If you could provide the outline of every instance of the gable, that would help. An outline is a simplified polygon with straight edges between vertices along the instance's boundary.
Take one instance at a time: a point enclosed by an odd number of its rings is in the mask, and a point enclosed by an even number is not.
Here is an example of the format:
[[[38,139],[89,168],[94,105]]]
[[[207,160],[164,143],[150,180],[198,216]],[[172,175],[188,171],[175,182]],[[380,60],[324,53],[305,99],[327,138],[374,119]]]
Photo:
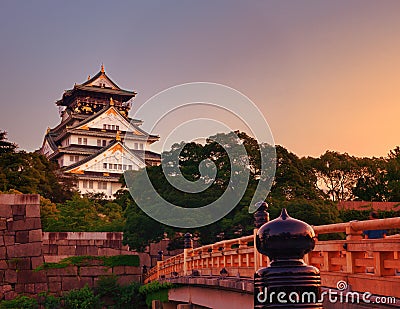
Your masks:
[[[115,83],[112,82],[105,74],[101,74],[101,75],[91,81],[91,82],[85,85],[89,86],[93,86],[97,87],[110,88],[115,90],[119,90]]]
[[[76,129],[89,130],[90,128],[102,130],[105,129],[110,129],[109,126],[113,126],[114,130],[133,132],[136,135],[144,136],[146,135],[133,125],[124,117],[112,106],[110,108],[96,117],[82,125],[76,127]],[[118,125],[118,130],[117,128]]]
[[[47,139],[45,139],[41,149],[40,152],[47,157],[49,157],[53,152],[54,154],[54,151],[50,145]]]
[[[120,143],[116,143],[106,150],[102,152],[97,155],[93,156],[88,160],[77,166],[67,169],[66,168],[66,172],[77,174],[84,174],[84,172],[118,173],[122,173],[127,170],[138,170],[141,168],[145,167],[145,162],[140,158],[131,152],[127,149]]]

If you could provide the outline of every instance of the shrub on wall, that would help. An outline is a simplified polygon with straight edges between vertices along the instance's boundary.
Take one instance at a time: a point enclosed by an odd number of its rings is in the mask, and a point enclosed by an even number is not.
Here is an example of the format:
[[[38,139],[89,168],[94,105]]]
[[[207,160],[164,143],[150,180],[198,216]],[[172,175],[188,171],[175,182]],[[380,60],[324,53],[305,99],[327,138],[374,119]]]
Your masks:
[[[34,309],[38,308],[38,303],[36,299],[25,296],[18,296],[18,297],[12,300],[4,301],[0,302],[0,309]]]
[[[63,295],[64,308],[69,309],[94,309],[101,308],[100,298],[94,294],[93,290],[88,287],[88,285],[85,285],[85,288],[72,290],[67,293]]]

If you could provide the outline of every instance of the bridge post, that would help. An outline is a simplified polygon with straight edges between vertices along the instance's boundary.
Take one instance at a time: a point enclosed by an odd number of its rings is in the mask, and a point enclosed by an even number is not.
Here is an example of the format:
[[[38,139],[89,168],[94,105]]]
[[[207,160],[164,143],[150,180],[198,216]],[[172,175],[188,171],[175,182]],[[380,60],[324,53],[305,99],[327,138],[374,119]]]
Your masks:
[[[162,263],[163,259],[163,251],[159,250],[161,251],[158,251],[157,260],[157,277],[159,280],[161,276],[160,271],[160,267]]]
[[[183,268],[184,276],[187,276],[188,274],[187,259],[188,255],[188,251],[193,248],[192,234],[188,233],[187,232],[184,236],[184,263]]]
[[[271,264],[267,267],[261,268],[255,273],[254,282],[254,309],[275,308],[314,308],[323,309],[320,297],[320,287],[321,281],[319,271],[316,267],[306,265],[303,260],[303,256],[314,249],[316,236],[311,226],[304,222],[290,217],[287,213],[286,209],[283,209],[280,217],[264,224],[259,230],[256,236],[256,245],[257,249],[260,253],[269,257]]]
[[[254,214],[254,226],[255,224],[254,233],[254,247],[256,243],[256,236],[259,228],[264,224],[269,221],[269,213],[267,212],[268,206],[266,202],[261,202],[256,203],[257,210]],[[254,271],[256,272],[262,265],[262,255],[255,250],[254,251]]]

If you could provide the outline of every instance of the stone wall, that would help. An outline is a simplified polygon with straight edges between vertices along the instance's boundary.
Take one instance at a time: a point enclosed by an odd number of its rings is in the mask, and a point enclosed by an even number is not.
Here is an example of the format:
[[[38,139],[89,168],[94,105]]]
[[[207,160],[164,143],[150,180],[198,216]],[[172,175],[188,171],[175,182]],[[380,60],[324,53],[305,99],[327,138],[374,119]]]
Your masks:
[[[141,267],[123,266],[106,267],[99,265],[97,260],[93,260],[89,265],[79,267],[75,266],[69,266],[64,268],[35,271],[36,268],[45,262],[58,262],[64,257],[79,255],[104,256],[123,255],[137,255],[137,253],[129,251],[127,247],[122,245],[122,233],[42,233],[40,215],[40,195],[24,195],[0,194],[0,299],[12,299],[19,293],[35,295],[43,291],[48,291],[58,294],[71,289],[82,287],[86,284],[93,287],[100,276],[115,274],[121,284],[127,284],[133,281],[141,281]],[[142,259],[150,263],[149,255],[144,254],[140,256],[142,266]]]
[[[0,195],[0,299],[10,299],[15,297],[17,293],[24,292],[33,294],[48,290],[46,274],[31,271],[44,262],[42,251],[42,236],[39,199],[39,195]]]

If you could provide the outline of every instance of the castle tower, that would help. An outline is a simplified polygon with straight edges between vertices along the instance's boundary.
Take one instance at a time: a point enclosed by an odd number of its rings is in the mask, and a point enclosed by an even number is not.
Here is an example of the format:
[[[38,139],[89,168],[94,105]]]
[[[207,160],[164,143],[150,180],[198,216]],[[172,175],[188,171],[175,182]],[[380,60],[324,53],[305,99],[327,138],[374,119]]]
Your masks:
[[[154,135],[150,135],[139,127],[143,121],[129,118],[128,113],[130,109],[132,100],[135,96],[136,92],[122,89],[107,76],[103,64],[100,71],[94,76],[81,84],[75,84],[73,88],[64,92],[61,99],[55,102],[60,108],[61,123],[54,128],[47,130],[40,152],[50,160],[56,161],[59,165],[62,172],[67,176],[75,176],[77,189],[83,194],[88,193],[103,193],[108,198],[112,198],[114,193],[122,187],[118,180],[125,170],[137,170],[148,165],[159,165],[161,155],[147,150],[149,145],[157,141],[159,137]]]

